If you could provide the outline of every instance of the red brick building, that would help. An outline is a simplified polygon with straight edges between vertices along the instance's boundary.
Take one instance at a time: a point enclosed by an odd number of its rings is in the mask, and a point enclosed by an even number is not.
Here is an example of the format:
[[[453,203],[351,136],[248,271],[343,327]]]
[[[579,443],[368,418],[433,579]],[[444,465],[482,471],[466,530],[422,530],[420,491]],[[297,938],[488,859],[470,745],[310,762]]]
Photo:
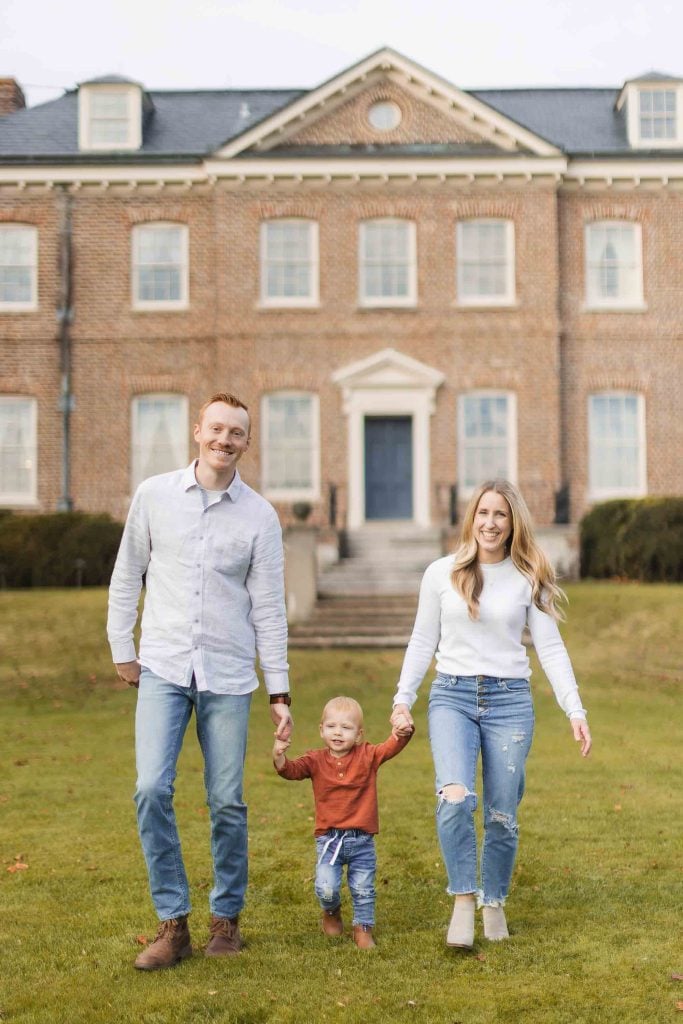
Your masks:
[[[86,83],[58,100],[27,110],[14,80],[0,81],[0,506],[41,512],[67,507],[124,515],[134,486],[142,477],[187,463],[193,450],[191,431],[195,410],[212,390],[231,389],[250,404],[256,433],[243,475],[289,516],[293,501],[310,501],[316,522],[356,527],[372,519],[398,518],[440,527],[480,478],[503,474],[519,483],[539,524],[577,520],[590,503],[610,496],[681,493],[680,403],[683,257],[683,80],[652,73],[613,89],[538,89],[465,92],[390,50],[382,50],[311,91],[149,92],[141,85],[113,76]]]

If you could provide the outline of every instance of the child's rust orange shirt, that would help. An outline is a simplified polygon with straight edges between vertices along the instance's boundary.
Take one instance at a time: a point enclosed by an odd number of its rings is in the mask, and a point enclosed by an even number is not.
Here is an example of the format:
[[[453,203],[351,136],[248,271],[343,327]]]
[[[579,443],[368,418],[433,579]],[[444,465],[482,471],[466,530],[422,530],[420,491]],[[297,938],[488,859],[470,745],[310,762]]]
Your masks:
[[[323,835],[331,829],[360,829],[374,835],[379,831],[377,791],[376,779],[379,765],[397,755],[405,746],[412,736],[395,738],[392,734],[386,741],[377,745],[366,743],[359,744],[344,757],[335,757],[328,748],[312,750],[291,761],[287,759],[278,774],[289,780],[302,780],[308,778],[312,780],[315,805],[315,836]]]

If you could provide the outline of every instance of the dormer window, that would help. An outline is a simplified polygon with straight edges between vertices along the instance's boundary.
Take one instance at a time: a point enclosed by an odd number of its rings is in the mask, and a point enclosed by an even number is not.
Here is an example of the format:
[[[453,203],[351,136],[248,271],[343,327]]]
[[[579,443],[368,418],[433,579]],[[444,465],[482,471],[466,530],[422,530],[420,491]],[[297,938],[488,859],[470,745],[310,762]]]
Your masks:
[[[81,150],[114,151],[139,149],[142,141],[142,115],[143,97],[141,87],[135,83],[124,82],[119,83],[99,82],[87,83],[79,87],[79,145]]]
[[[640,88],[639,93],[639,100],[640,136],[641,140],[676,139],[676,92],[672,89],[650,89]]]
[[[629,142],[632,147],[638,149],[666,149],[683,148],[683,81],[656,73],[651,73],[642,78],[626,82],[618,98],[617,107],[625,116]]]

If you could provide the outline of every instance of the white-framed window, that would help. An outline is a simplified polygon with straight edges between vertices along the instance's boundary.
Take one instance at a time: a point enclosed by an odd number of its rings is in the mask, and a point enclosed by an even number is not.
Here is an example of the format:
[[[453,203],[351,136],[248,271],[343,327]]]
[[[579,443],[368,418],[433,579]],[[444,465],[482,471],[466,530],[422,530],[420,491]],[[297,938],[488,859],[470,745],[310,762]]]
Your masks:
[[[142,89],[137,85],[124,83],[120,85],[100,84],[84,84],[79,89],[79,146],[81,150],[113,151],[118,150],[132,150],[140,148],[142,141]]]
[[[184,309],[188,307],[189,250],[188,229],[186,225],[160,222],[135,225],[132,234],[132,296],[133,308],[137,310],[167,310]]]
[[[288,307],[315,306],[319,301],[319,250],[317,222],[304,219],[289,218],[262,222],[260,230],[261,279],[260,299],[263,306]]]
[[[317,500],[320,492],[320,477],[319,402],[317,394],[297,391],[281,391],[263,395],[261,409],[261,441],[262,487],[265,494],[273,500]]]
[[[585,228],[586,307],[590,309],[644,309],[642,262],[642,239],[640,223],[610,220],[588,223]]]
[[[31,311],[37,309],[38,304],[37,285],[37,269],[38,229],[32,226],[16,224],[0,224],[0,311],[12,312]]]
[[[517,431],[516,396],[513,392],[487,391],[466,392],[460,396],[458,404],[458,433],[459,439],[458,462],[458,482],[461,495],[467,496],[486,479],[503,478],[515,483],[517,475]]]
[[[645,88],[641,87],[638,92],[639,110],[639,132],[641,140],[666,140],[675,139],[677,135],[677,94],[674,88]]]
[[[6,395],[1,395],[0,400],[0,505],[8,506],[36,504],[37,499],[37,401],[29,397]]]
[[[459,305],[509,305],[515,302],[515,245],[514,222],[510,220],[488,218],[458,221],[456,228],[457,301]]]
[[[133,490],[145,479],[150,476],[182,468],[187,465],[189,457],[188,399],[183,395],[164,393],[141,394],[133,398],[131,410],[131,481]]]
[[[590,499],[599,500],[615,497],[637,497],[646,494],[645,406],[644,397],[638,393],[615,391],[588,395],[589,490]]]
[[[359,300],[362,307],[414,306],[417,301],[416,244],[415,223],[408,220],[389,218],[380,218],[361,222],[359,233]]]

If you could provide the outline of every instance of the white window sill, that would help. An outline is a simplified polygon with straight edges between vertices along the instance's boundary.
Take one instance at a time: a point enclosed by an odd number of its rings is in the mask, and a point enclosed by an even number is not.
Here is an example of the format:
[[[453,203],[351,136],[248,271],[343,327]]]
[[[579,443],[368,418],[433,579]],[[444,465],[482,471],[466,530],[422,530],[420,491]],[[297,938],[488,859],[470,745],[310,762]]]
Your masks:
[[[452,304],[453,308],[459,309],[494,310],[499,310],[520,309],[521,303],[515,298],[505,298],[497,299],[489,296],[489,297],[478,299],[456,299]]]
[[[648,307],[646,303],[641,302],[639,303],[631,303],[627,304],[623,303],[598,305],[594,304],[590,305],[587,304],[580,308],[582,313],[600,313],[607,312],[611,313],[615,312],[620,313],[641,313],[647,311]]]
[[[23,509],[35,509],[39,507],[39,503],[36,497],[29,497],[17,495],[0,495],[0,508]]]
[[[175,302],[168,302],[161,301],[157,302],[134,303],[132,307],[133,312],[149,313],[160,312],[179,312],[189,310],[190,306],[189,301]]]
[[[319,300],[315,299],[306,299],[302,298],[295,301],[289,301],[270,299],[272,300],[262,300],[256,304],[256,310],[263,311],[275,310],[279,311],[286,310],[317,310],[321,308],[321,304]]]
[[[417,309],[417,300],[401,301],[394,301],[387,299],[371,301],[360,300],[357,308],[362,311],[391,310],[413,310]]]
[[[38,311],[38,307],[37,303],[20,303],[0,302],[0,314],[20,314],[34,312]]]

